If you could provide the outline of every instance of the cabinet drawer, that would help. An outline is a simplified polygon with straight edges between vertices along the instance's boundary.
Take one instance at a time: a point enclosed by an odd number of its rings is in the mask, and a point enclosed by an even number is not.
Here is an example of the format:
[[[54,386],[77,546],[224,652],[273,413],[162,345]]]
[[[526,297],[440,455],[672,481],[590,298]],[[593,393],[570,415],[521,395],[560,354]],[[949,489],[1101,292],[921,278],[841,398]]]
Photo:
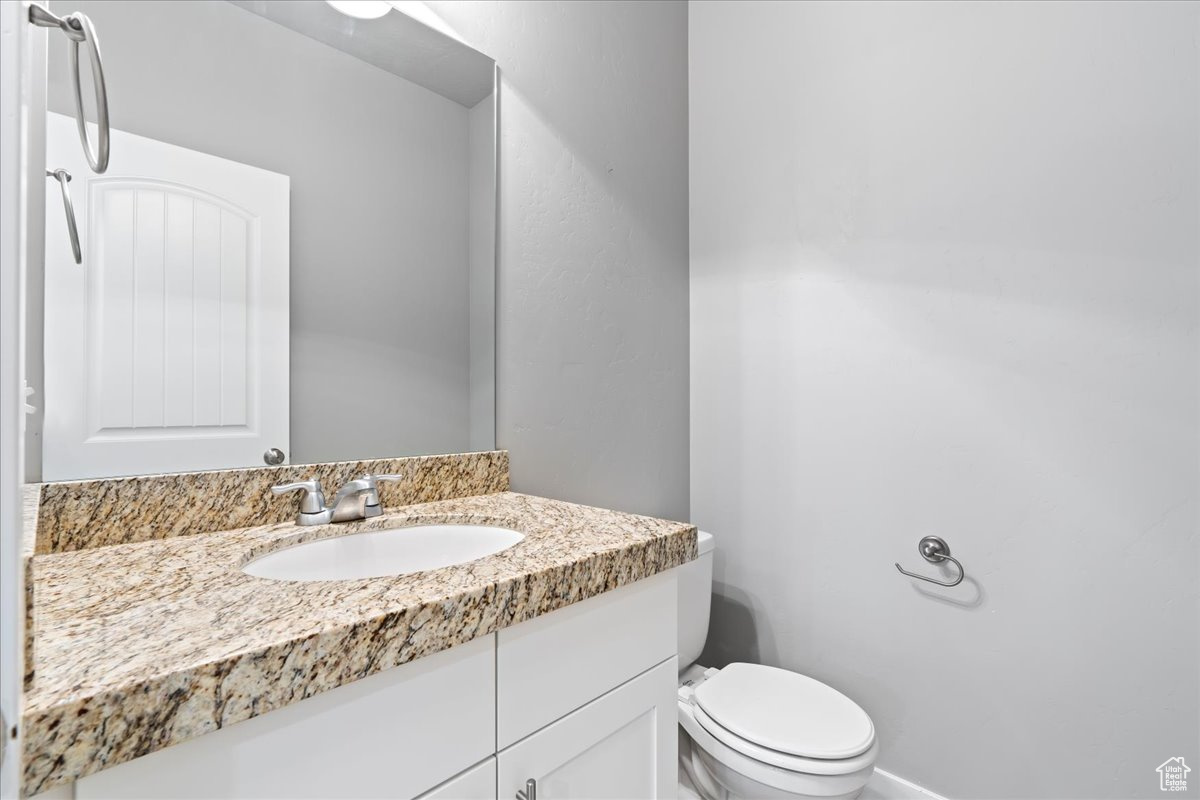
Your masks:
[[[677,594],[675,573],[671,570],[498,632],[497,650],[497,745],[502,749],[676,654],[677,644]]]
[[[608,800],[612,798],[638,798],[644,800],[674,797],[677,787],[677,763],[676,658],[670,659],[498,754],[497,797],[509,800],[532,779],[536,781],[538,797]]]
[[[293,704],[83,778],[75,784],[75,800],[99,798],[246,798],[269,797],[306,798],[411,798],[494,754],[494,637],[486,637],[368,677]]]

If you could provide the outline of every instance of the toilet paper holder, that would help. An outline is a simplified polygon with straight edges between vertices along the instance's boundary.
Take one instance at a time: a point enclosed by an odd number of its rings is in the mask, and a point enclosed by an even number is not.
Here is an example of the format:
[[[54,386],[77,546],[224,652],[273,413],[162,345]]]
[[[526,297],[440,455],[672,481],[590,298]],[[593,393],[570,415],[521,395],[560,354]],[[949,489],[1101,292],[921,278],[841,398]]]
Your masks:
[[[953,562],[958,567],[959,575],[955,580],[948,582],[925,576],[908,571],[901,567],[899,563],[895,563],[896,569],[904,575],[946,587],[956,586],[964,580],[965,570],[960,562],[950,554],[950,548],[944,540],[936,536],[925,536],[918,542],[918,551],[925,560],[931,563]]]

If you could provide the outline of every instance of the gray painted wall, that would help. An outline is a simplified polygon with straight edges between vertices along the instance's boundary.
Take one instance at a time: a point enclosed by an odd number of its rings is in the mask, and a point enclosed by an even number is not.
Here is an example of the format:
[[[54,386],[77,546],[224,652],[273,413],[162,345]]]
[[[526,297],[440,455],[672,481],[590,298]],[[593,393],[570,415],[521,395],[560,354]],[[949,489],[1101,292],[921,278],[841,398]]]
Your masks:
[[[496,59],[501,69],[497,381],[498,444],[511,450],[514,489],[626,510],[684,519],[688,516],[687,251],[687,7],[682,2],[435,2],[428,4],[469,43]]]
[[[473,107],[469,113],[470,180],[469,293],[470,409],[469,444],[470,450],[489,450],[496,446],[495,417],[496,249],[496,106],[494,93]]]
[[[796,669],[844,690],[871,713],[883,741],[879,766],[953,798],[1119,798],[1160,796],[1156,767],[1173,756],[1200,757],[1197,563],[1200,198],[1200,3],[731,3],[701,2],[691,6],[692,520],[716,535],[717,600],[707,660],[717,663],[746,658]],[[919,559],[915,543],[926,533],[944,536],[967,569],[966,582],[945,590],[898,575],[892,562],[933,575],[952,575]]]
[[[291,257],[292,376],[291,459],[295,463],[468,450],[468,111],[460,105],[373,66],[224,2],[99,2],[80,0],[68,4],[93,18],[103,47],[113,127],[290,175],[292,182]],[[50,109],[73,114],[66,73],[65,39],[51,36]]]

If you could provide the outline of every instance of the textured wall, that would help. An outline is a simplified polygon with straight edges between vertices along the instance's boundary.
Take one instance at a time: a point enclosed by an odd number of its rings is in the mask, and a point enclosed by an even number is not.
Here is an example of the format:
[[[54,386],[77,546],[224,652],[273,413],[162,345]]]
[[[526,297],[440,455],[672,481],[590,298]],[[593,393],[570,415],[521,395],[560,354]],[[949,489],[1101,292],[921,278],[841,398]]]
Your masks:
[[[501,103],[497,377],[498,445],[511,451],[513,489],[637,512],[684,519],[688,516],[687,143],[687,6],[678,2],[429,2],[429,6],[471,44],[498,60],[502,77]]]
[[[1199,776],[1197,579],[1198,166],[1200,68],[1197,3],[698,3],[691,5],[692,521],[716,534],[718,593],[708,659],[754,658],[806,672],[847,692],[871,713],[882,737],[881,766],[951,798],[1159,797],[1157,765],[1183,755]],[[891,564],[938,574],[915,553],[919,537],[943,535],[967,567],[967,582],[948,591],[899,576]]]

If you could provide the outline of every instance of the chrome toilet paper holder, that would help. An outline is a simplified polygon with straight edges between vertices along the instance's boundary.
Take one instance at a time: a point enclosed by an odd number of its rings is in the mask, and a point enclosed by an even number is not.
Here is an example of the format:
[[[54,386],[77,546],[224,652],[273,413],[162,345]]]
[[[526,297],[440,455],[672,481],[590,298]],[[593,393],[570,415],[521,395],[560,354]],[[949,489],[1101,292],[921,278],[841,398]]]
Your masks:
[[[904,575],[946,587],[956,586],[962,582],[965,576],[965,570],[960,562],[951,555],[949,546],[944,540],[936,536],[925,536],[918,542],[918,552],[928,563],[943,563],[948,560],[957,566],[959,574],[955,580],[947,582],[908,571],[901,567],[900,563],[895,563],[896,569]]]

